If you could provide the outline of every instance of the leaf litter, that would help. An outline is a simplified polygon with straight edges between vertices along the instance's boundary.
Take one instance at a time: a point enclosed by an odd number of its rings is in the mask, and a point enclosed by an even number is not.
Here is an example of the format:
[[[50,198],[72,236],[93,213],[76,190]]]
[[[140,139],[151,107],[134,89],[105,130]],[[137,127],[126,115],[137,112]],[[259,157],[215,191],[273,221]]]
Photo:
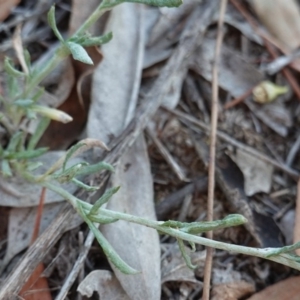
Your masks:
[[[53,124],[52,128],[43,139],[42,143],[55,149],[65,149],[81,137],[95,138],[113,144],[133,118],[138,116],[140,106],[145,104],[147,94],[168,59],[177,47],[182,32],[194,10],[200,5],[196,2],[189,1],[177,9],[142,8],[133,4],[124,4],[115,8],[96,30],[114,31],[114,39],[99,51],[93,52],[98,65],[93,69],[86,69],[69,61],[51,78],[44,84],[48,87],[44,101],[51,106],[73,109],[74,123],[69,127],[58,127]],[[156,218],[154,207],[156,203],[157,215],[164,215],[165,219],[179,219],[183,221],[205,220],[207,200],[205,188],[191,188],[183,193],[186,179],[200,183],[199,176],[205,179],[207,160],[205,149],[209,143],[206,133],[194,124],[163,109],[159,109],[147,125],[155,138],[139,133],[115,163],[116,171],[107,183],[111,186],[121,185],[121,189],[112,199],[107,207],[154,219]],[[219,128],[231,137],[284,165],[291,150],[295,153],[288,166],[295,171],[300,168],[297,139],[299,104],[292,92],[267,104],[255,104],[251,93],[239,104],[225,110],[223,106],[256,86],[264,80],[283,83],[280,72],[271,77],[263,71],[265,65],[271,61],[259,35],[230,3],[225,19],[227,23],[221,55],[219,83],[220,93],[220,104]],[[171,238],[161,237],[149,229],[119,221],[109,225],[101,226],[101,230],[123,259],[141,273],[134,276],[125,276],[107,264],[98,246],[89,252],[83,272],[85,279],[75,283],[80,293],[90,296],[94,290],[104,299],[176,299],[199,299],[202,292],[203,270],[203,248],[199,247],[192,257],[199,255],[195,272],[187,268],[182,260],[176,261],[174,249],[165,255],[166,249],[172,248],[173,242]],[[298,217],[293,193],[279,193],[284,190],[295,188],[296,182],[276,166],[250,154],[244,149],[220,139],[217,146],[217,185],[215,209],[215,218],[221,218],[230,213],[243,213],[250,221],[245,228],[229,228],[215,232],[215,239],[248,246],[264,246],[281,245],[292,239],[292,230],[280,229],[281,224],[291,228]],[[276,264],[220,251],[216,251],[213,265],[212,299],[243,299],[254,293],[250,299],[262,299],[258,291],[267,288],[262,294],[264,298],[273,293],[280,295],[278,291],[297,295],[297,289],[295,273]],[[202,121],[209,125],[211,91],[210,87],[213,55],[216,32],[215,27],[210,26],[204,39],[200,40],[194,55],[190,55],[188,65],[177,72],[161,104],[170,110],[175,109]],[[19,182],[8,185],[1,178],[1,188],[8,198],[0,197],[1,212],[6,206],[15,207],[9,210],[8,233],[0,238],[8,241],[1,249],[2,259],[7,263],[28,246],[39,193],[39,189]],[[49,226],[58,211],[63,210],[60,197],[48,194],[40,233]],[[78,27],[80,18],[86,14],[80,7],[80,1],[73,1],[70,30]],[[180,198],[166,213],[159,210],[170,195],[176,195],[177,191]],[[49,272],[50,287],[55,288],[63,284],[65,277]],[[265,22],[269,34],[275,34],[280,43],[285,43],[276,31],[281,28],[281,21],[274,26]],[[104,152],[89,152],[88,160],[99,159]],[[74,228],[82,221],[78,219],[63,230]],[[77,292],[73,289],[70,293],[70,299],[75,299]],[[215,25],[216,17],[212,16],[208,25]],[[76,244],[74,250],[78,255],[82,252]],[[31,46],[46,47],[34,41]],[[46,46],[55,47],[51,39]],[[142,70],[152,77],[143,77]],[[49,253],[46,262],[54,259]],[[190,200],[183,201],[188,194]],[[280,196],[268,197],[276,193]]]

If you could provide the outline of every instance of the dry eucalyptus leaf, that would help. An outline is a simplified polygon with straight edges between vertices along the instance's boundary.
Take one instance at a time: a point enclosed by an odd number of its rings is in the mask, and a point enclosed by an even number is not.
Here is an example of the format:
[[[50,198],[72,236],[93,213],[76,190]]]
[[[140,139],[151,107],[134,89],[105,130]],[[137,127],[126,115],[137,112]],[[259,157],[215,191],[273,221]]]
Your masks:
[[[1,194],[0,201],[0,205],[4,206],[13,207],[29,207],[38,205],[42,187],[36,184],[33,184],[20,177],[15,176],[10,178],[4,178],[0,175],[0,190]],[[44,164],[32,173],[37,174],[35,175],[42,174],[55,162],[66,152],[62,151],[52,151],[47,153],[35,160]],[[64,200],[61,196],[54,192],[47,190],[45,197],[45,203],[60,202]],[[62,185],[71,194],[77,190],[77,186],[71,183]],[[79,157],[71,159],[68,164],[69,166],[78,163],[82,161]]]
[[[131,119],[136,108],[137,98],[141,77],[144,48],[144,42],[143,7],[131,4],[124,4],[115,8],[111,12],[106,31],[114,31],[114,39],[102,47],[104,59],[102,64],[95,69],[93,84],[93,97],[87,127],[87,133],[89,137],[97,138],[107,143],[114,137],[119,135]],[[133,276],[125,275],[113,267],[117,277],[130,299],[160,299],[160,251],[158,235],[156,231],[142,226],[119,221],[115,223],[101,227],[101,229],[108,240],[123,259],[131,266],[142,272]],[[117,166],[111,182],[113,186],[121,185],[121,189],[107,205],[110,209],[129,213],[151,219],[155,219],[155,215],[153,199],[153,185],[146,145],[143,136],[140,136],[132,147],[122,157]]]
[[[21,0],[1,0],[0,3],[0,21],[2,21],[6,19],[10,14],[12,10],[15,6],[17,6],[20,1]]]
[[[274,171],[274,167],[272,165],[265,162],[239,149],[237,149],[236,155],[233,159],[239,167],[242,172],[244,176],[244,189],[247,196],[251,196],[256,193],[261,192],[269,193],[271,188],[273,171]]]
[[[255,86],[260,82],[264,80],[264,75],[260,72],[252,65],[245,60],[237,53],[224,45],[222,45],[219,69],[220,69],[219,76],[219,86],[230,93],[233,97],[238,97],[243,94],[251,88]],[[195,51],[194,62],[190,67],[202,76],[208,81],[212,81],[212,69],[214,54],[215,40],[206,38],[198,49]]]
[[[83,296],[92,297],[93,293],[97,292],[101,300],[130,300],[130,298],[128,297],[118,281],[113,273],[109,271],[105,270],[96,270],[89,273],[79,285],[77,291]]]
[[[228,283],[218,284],[214,286],[213,285],[212,294],[212,300],[233,300],[244,299],[244,297],[254,292],[255,288],[254,284],[251,284],[245,281],[241,280],[242,281],[237,281]],[[264,298],[267,299],[271,299],[273,300],[275,298]]]
[[[262,291],[255,294],[246,300],[264,300],[268,299],[277,300],[297,300],[299,299],[300,289],[300,276],[296,276],[298,277],[291,277],[285,280],[283,280],[262,290]]]
[[[35,219],[37,212],[37,207],[28,207],[24,208],[14,208],[10,210],[9,214],[8,237],[6,252],[5,256],[3,260],[0,264],[1,266],[5,266],[14,256],[29,246],[31,239],[34,227]],[[55,218],[65,204],[64,202],[60,203],[47,204],[44,206],[39,233],[41,234]],[[76,216],[68,226],[68,230],[76,227],[83,222],[80,217]],[[40,195],[37,195],[38,200]]]
[[[276,37],[278,41],[282,46],[282,48],[288,49],[290,51],[294,50],[300,46],[300,12],[299,7],[297,1],[293,0],[252,0],[251,2],[257,15],[268,30]]]
[[[112,265],[118,279],[130,298],[139,300],[146,299],[153,300],[160,299],[160,251],[158,233],[153,229],[143,226],[122,221],[103,226],[102,230],[105,236],[122,258],[133,268],[142,273],[132,276],[124,275]],[[121,189],[108,204],[109,209],[128,213],[134,215],[150,219],[155,219],[153,187],[152,177],[146,144],[143,136],[140,136],[135,143],[121,159],[112,178],[112,185],[115,186],[121,185]]]

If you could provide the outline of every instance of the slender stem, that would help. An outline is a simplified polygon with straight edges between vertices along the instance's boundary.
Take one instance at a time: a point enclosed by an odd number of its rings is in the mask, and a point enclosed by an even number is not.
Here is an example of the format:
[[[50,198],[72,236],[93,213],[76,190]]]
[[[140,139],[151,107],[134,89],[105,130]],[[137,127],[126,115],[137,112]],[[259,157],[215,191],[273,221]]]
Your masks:
[[[186,233],[180,230],[161,225],[161,222],[154,221],[131,215],[101,208],[96,216],[103,217],[109,217],[113,219],[117,219],[134,223],[152,228],[160,232],[174,237],[180,239],[210,247],[227,251],[260,257],[280,263],[295,269],[300,270],[300,264],[291,258],[284,253],[277,255],[282,248],[267,248],[261,249],[224,243],[201,237]],[[93,205],[85,202],[79,199],[60,187],[50,182],[43,182],[41,185],[57,193],[70,202],[70,203],[79,213],[78,204],[80,202],[85,211],[89,212]],[[290,250],[294,248],[294,246],[289,246]]]
[[[220,4],[220,8],[218,26],[218,30],[216,43],[215,50],[213,70],[212,79],[212,92],[211,115],[211,122],[210,145],[209,163],[208,178],[208,188],[207,221],[213,221],[214,192],[215,188],[215,162],[216,148],[217,134],[218,112],[218,104],[219,91],[218,80],[219,64],[221,47],[223,35],[223,26],[225,13],[227,4],[227,0],[222,0]],[[203,290],[203,300],[209,300],[210,296],[210,285],[212,264],[213,254],[214,248],[207,248],[207,251],[205,263],[204,277]],[[213,231],[209,231],[206,238],[213,239]]]
[[[58,54],[64,47],[65,46],[60,46],[55,53],[48,63],[36,74],[32,77],[22,96],[25,98],[29,96],[29,95],[38,85],[41,82],[51,73],[51,71],[55,69],[55,67],[67,56],[62,56]]]
[[[82,34],[92,25],[107,11],[111,9],[112,8],[103,8],[103,5],[105,1],[103,1],[89,17],[80,27],[76,32],[74,35],[77,36]]]

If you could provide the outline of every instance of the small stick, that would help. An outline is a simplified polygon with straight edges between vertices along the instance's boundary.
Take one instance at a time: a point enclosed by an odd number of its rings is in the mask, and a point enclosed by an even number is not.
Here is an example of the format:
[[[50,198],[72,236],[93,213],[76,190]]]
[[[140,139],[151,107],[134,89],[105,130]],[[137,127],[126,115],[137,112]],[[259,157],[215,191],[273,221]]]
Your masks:
[[[289,167],[288,165],[280,163],[273,159],[246,145],[234,139],[227,134],[223,132],[219,131],[217,131],[217,137],[227,142],[236,147],[237,147],[246,152],[253,155],[259,159],[260,159],[271,164],[278,169],[282,170],[293,178],[298,180],[298,178],[300,175],[297,171]],[[202,130],[206,132],[210,132],[210,127],[206,124],[205,123],[200,121],[189,115],[184,113],[177,110],[167,110],[171,113],[197,126]]]
[[[218,108],[219,86],[218,81],[219,63],[220,57],[221,47],[223,36],[223,27],[225,12],[226,12],[227,0],[222,0],[220,4],[220,8],[218,24],[218,30],[215,49],[214,61],[212,79],[212,96],[211,121],[210,144],[210,157],[208,175],[208,193],[207,216],[207,221],[213,221],[214,192],[215,186],[215,162],[216,148],[217,134],[218,112]],[[210,286],[211,276],[212,262],[214,249],[208,246],[206,255],[204,275],[203,292],[202,300],[209,300],[210,296]],[[213,230],[206,233],[208,239],[213,239]]]
[[[225,104],[223,108],[225,109],[225,110],[235,106],[240,103],[244,101],[248,96],[250,96],[254,88],[253,86],[252,88],[248,90],[243,94],[229,102]]]
[[[300,241],[300,205],[300,177],[297,184],[297,191],[296,206],[295,217],[294,234],[294,238],[293,236],[294,243]],[[295,251],[297,255],[300,255],[300,249],[295,250]]]

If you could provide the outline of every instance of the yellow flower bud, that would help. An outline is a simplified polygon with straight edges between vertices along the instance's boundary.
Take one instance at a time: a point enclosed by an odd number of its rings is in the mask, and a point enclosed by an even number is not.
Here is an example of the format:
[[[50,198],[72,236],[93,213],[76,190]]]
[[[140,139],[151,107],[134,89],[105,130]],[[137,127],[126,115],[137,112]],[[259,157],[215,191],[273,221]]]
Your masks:
[[[278,96],[288,92],[288,87],[284,86],[280,86],[276,85],[269,81],[263,81],[254,88],[253,91],[254,100],[259,103],[267,103],[271,102],[278,97]]]
[[[32,110],[37,113],[47,117],[53,120],[55,120],[63,123],[67,123],[73,120],[73,119],[71,116],[64,112],[60,110],[43,106],[37,105],[33,105],[29,108]]]

